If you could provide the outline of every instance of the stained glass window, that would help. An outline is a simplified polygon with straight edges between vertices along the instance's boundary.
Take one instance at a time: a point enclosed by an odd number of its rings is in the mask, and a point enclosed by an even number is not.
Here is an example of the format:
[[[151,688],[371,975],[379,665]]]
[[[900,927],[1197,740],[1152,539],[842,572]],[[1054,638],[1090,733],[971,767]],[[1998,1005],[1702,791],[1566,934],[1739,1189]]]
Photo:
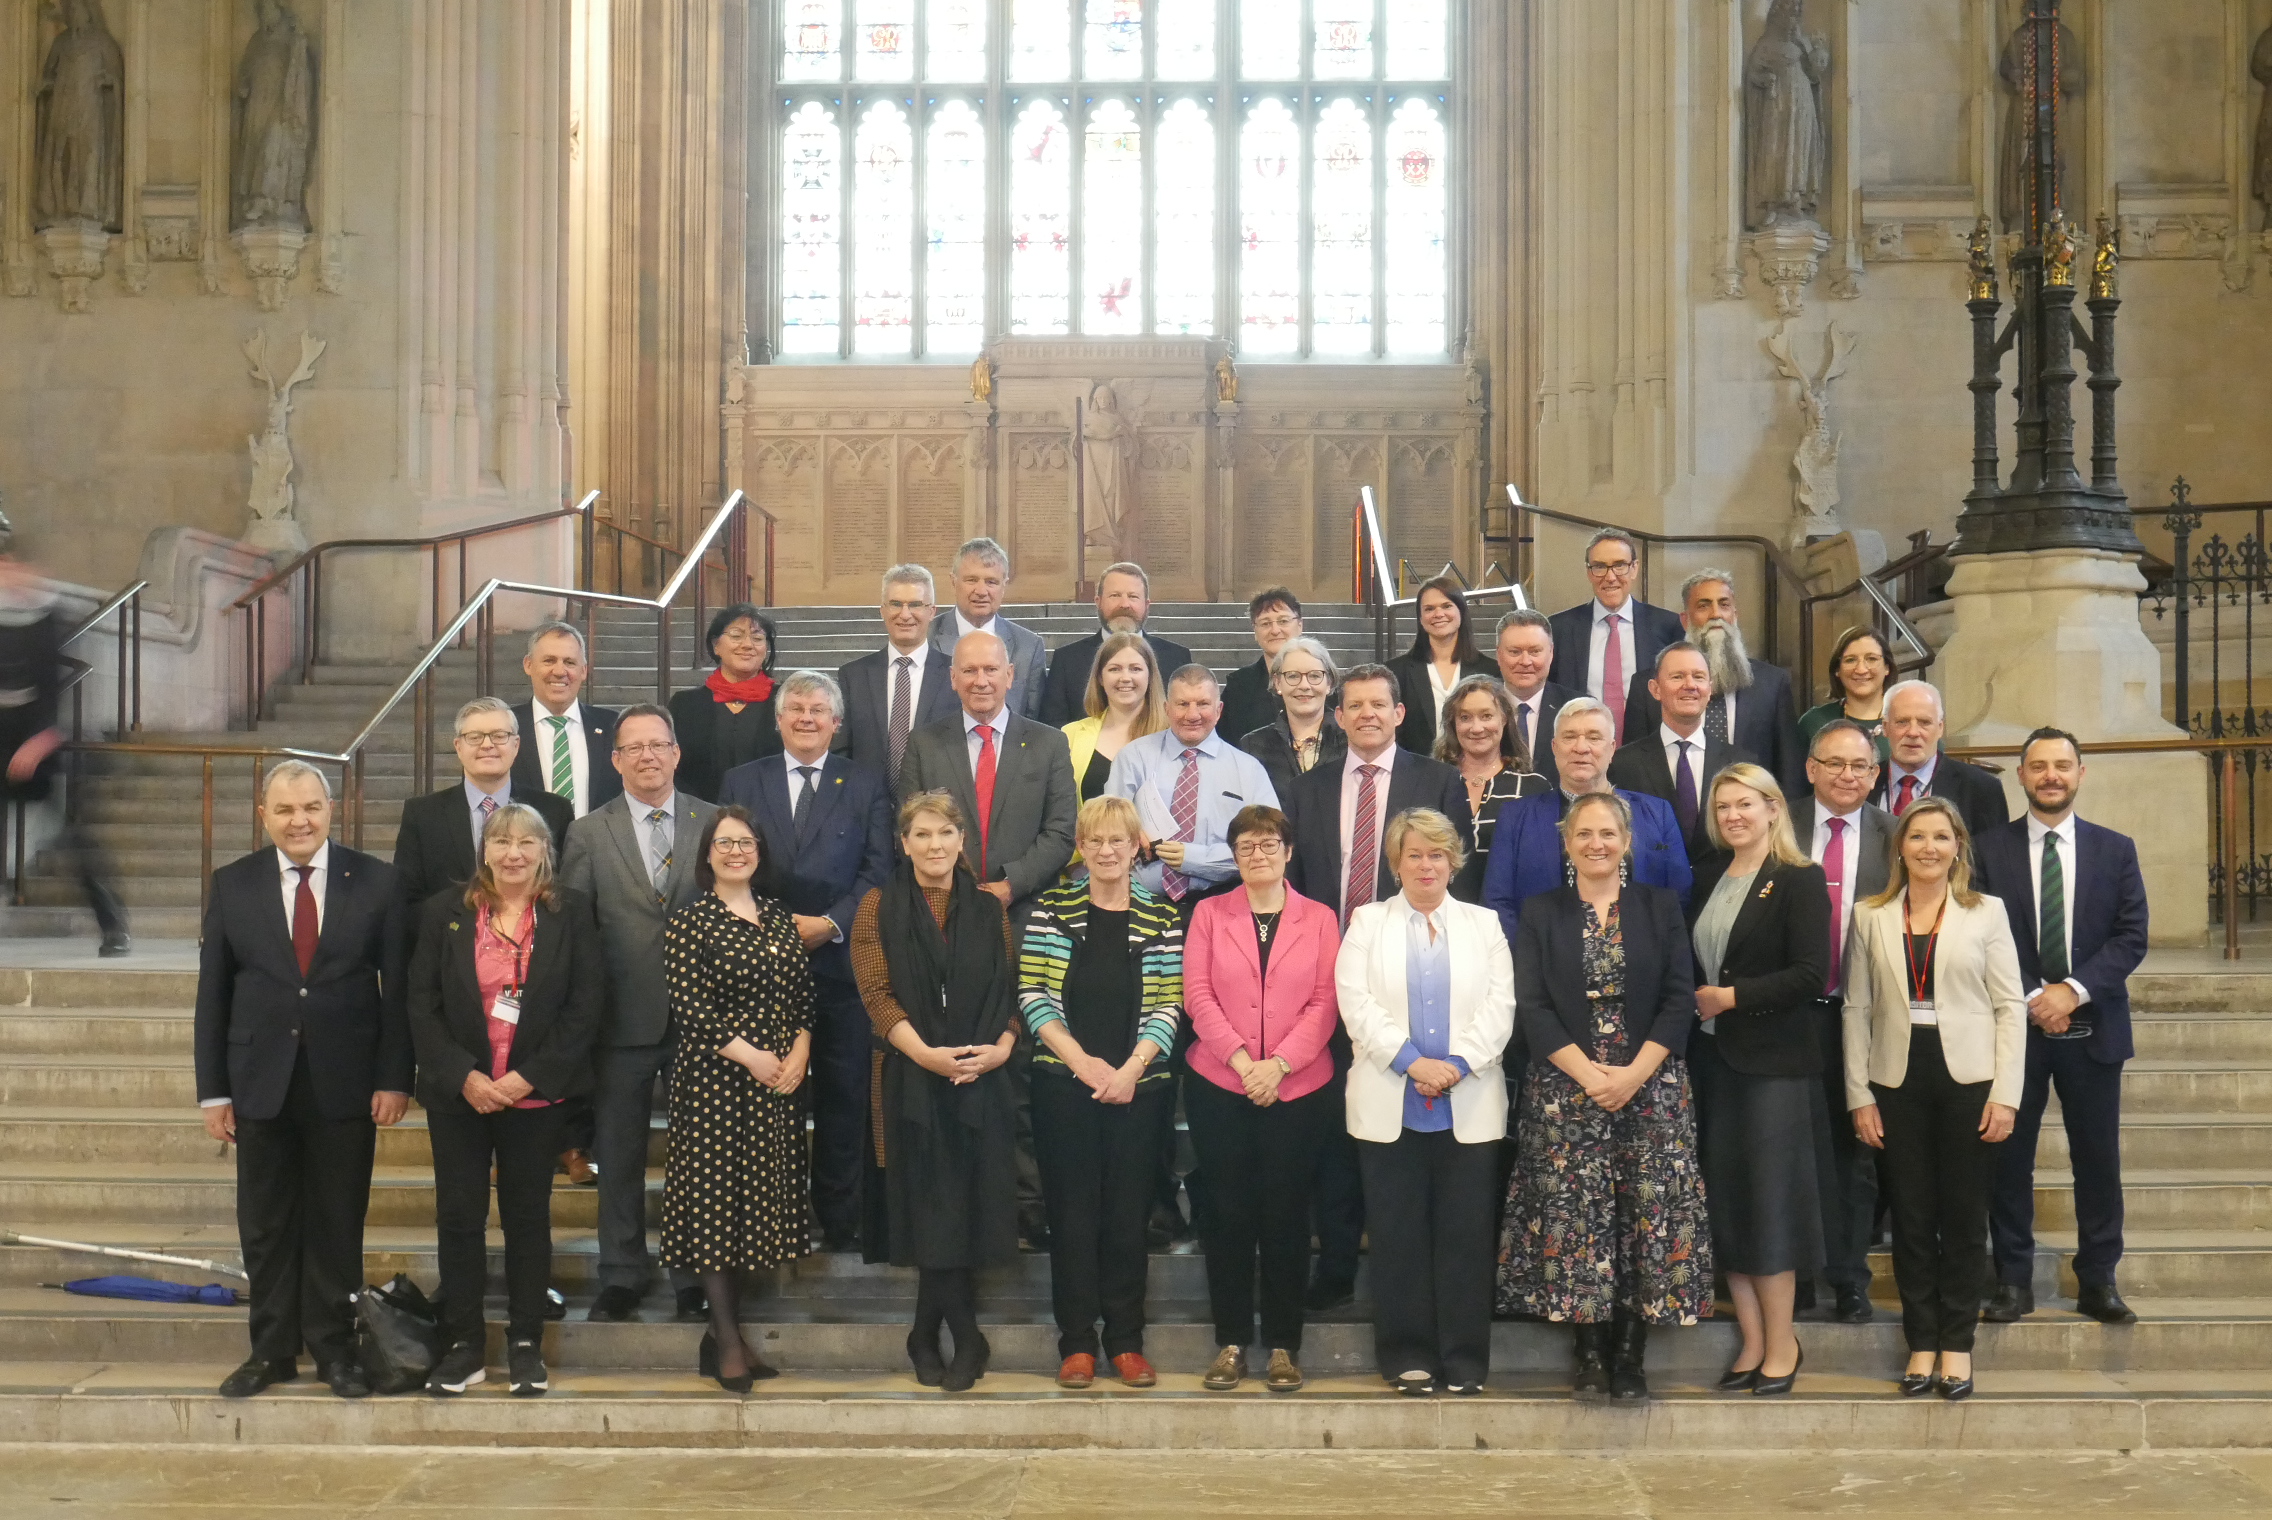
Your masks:
[[[1142,273],[1143,168],[1142,139],[1136,114],[1124,100],[1106,99],[1092,109],[1085,135],[1083,185],[1082,332],[1101,334],[1140,333],[1143,329],[1143,292],[1138,288]]]
[[[1461,318],[1449,264],[1454,117],[1451,0],[774,0],[780,23],[773,103],[779,183],[764,188],[779,209],[773,351],[781,357],[962,360],[1003,334],[1154,334],[1219,336],[1254,358],[1443,358]]]
[[[932,118],[928,135],[925,196],[927,223],[925,351],[942,355],[974,354],[984,346],[986,181],[983,123],[976,110],[964,100],[945,101]]]
[[[1009,245],[1010,331],[1019,334],[1062,334],[1069,331],[1071,217],[1070,136],[1064,114],[1053,101],[1033,100],[1016,119],[1011,144]]]
[[[1156,332],[1162,334],[1210,335],[1216,331],[1215,133],[1206,107],[1188,97],[1174,102],[1161,117],[1155,134],[1154,295]]]

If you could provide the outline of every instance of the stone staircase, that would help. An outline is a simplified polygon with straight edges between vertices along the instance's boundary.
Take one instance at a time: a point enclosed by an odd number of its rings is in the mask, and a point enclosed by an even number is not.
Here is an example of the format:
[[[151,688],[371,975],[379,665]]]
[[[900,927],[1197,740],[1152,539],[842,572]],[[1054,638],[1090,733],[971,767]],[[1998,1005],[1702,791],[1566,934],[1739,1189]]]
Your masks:
[[[1211,1353],[1201,1258],[1167,1253],[1151,1257],[1148,1352],[1164,1373],[1160,1390],[1057,1391],[1046,1259],[1028,1256],[981,1287],[995,1369],[972,1396],[923,1395],[902,1368],[911,1274],[841,1256],[818,1256],[774,1275],[747,1303],[766,1355],[788,1372],[745,1401],[728,1398],[691,1373],[698,1328],[669,1322],[667,1293],[650,1296],[643,1324],[588,1323],[595,1194],[563,1186],[555,1195],[555,1282],[574,1307],[547,1335],[554,1395],[532,1404],[486,1388],[458,1401],[408,1397],[347,1406],[303,1381],[247,1404],[223,1403],[212,1388],[244,1353],[244,1311],[73,1298],[38,1285],[118,1269],[195,1281],[204,1275],[23,1246],[0,1247],[0,1441],[703,1445],[1681,1448],[1685,1449],[1998,1447],[2055,1450],[2266,1445],[2272,1438],[2272,976],[2142,974],[2133,981],[2141,1056],[2128,1075],[2129,1252],[2121,1280],[2142,1322],[2113,1330],[2070,1313],[2071,1200],[2057,1125],[2048,1126],[2040,1157],[2038,1289],[2047,1306],[2025,1323],[1981,1329],[1982,1395],[1963,1406],[1895,1398],[1888,1378],[1902,1356],[1888,1264],[1878,1260],[1879,1317],[1868,1326],[1802,1323],[1808,1359],[1798,1396],[1770,1404],[1705,1391],[1732,1353],[1731,1323],[1656,1334],[1650,1352],[1657,1402],[1645,1409],[1582,1408],[1566,1401],[1567,1333],[1531,1323],[1497,1325],[1490,1392],[1473,1400],[1404,1401],[1373,1377],[1365,1301],[1311,1325],[1304,1353],[1312,1386],[1295,1397],[1201,1395],[1196,1378]],[[203,1133],[194,1109],[188,1044],[193,973],[17,959],[32,969],[0,969],[0,1228],[236,1262],[231,1161]],[[381,1137],[365,1264],[374,1281],[400,1269],[433,1286],[429,1151],[418,1111]],[[492,1295],[501,1292],[501,1241],[492,1238]],[[660,1129],[647,1183],[660,1188]]]

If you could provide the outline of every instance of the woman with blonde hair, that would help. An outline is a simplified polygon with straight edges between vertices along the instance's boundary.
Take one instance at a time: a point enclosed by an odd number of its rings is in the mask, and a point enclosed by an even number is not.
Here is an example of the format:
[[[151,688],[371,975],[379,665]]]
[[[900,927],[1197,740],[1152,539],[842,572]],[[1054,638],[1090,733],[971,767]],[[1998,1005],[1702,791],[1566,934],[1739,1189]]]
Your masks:
[[[550,1196],[562,1125],[559,1100],[588,1092],[607,982],[597,934],[587,931],[591,905],[581,895],[555,885],[551,831],[540,814],[525,804],[507,803],[483,827],[481,863],[462,895],[437,893],[426,902],[409,977],[409,1021],[418,1061],[417,1096],[427,1116],[432,1149],[440,1294],[447,1349],[426,1385],[435,1395],[455,1395],[485,1379],[486,1227],[493,1172],[504,1241],[509,1381],[514,1395],[541,1395],[549,1385],[541,1349],[551,1265]]]
[[[1804,1354],[1792,1329],[1796,1282],[1820,1268],[1825,1250],[1814,1155],[1822,1060],[1812,1025],[1814,1003],[1829,978],[1831,909],[1824,870],[1796,845],[1783,790],[1764,768],[1744,761],[1722,769],[1710,782],[1704,819],[1714,852],[1699,863],[1688,915],[1698,981],[1694,996],[1698,1034],[1687,1043],[1716,1261],[1726,1275],[1743,1342],[1719,1389],[1772,1397],[1790,1392]]]
[[[1432,757],[1459,769],[1468,794],[1471,820],[1466,862],[1454,884],[1454,895],[1464,902],[1480,902],[1486,863],[1502,805],[1548,789],[1547,777],[1538,773],[1525,749],[1508,691],[1496,675],[1471,675],[1459,680],[1444,700]]]
[[[1114,758],[1127,742],[1167,727],[1164,684],[1154,651],[1140,633],[1118,633],[1107,636],[1100,645],[1085,688],[1085,716],[1064,726],[1078,792],[1083,802],[1103,795]]]
[[[1972,1353],[1983,1294],[1988,1210],[1999,1145],[2010,1136],[2022,1094],[2027,1016],[2016,950],[2004,905],[1971,887],[1969,834],[1953,803],[1931,795],[1913,802],[1896,823],[1887,889],[1856,906],[1845,959],[1844,1040],[1847,1093],[1856,1134],[1880,1153],[1879,1176],[1892,1209],[1894,1270],[1909,1358],[1899,1389],[1906,1398],[1933,1392],[1957,1401],[1973,1393]]]

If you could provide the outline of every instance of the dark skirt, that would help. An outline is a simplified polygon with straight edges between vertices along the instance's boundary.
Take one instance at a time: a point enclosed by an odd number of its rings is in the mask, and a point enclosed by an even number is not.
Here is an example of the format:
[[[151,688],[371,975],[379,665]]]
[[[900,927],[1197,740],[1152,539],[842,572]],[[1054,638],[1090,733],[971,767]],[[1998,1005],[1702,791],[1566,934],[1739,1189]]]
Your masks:
[[[1688,1062],[1695,1096],[1701,1160],[1710,1213],[1715,1258],[1721,1271],[1751,1276],[1816,1272],[1824,1263],[1824,1253],[1814,1119],[1821,1092],[1820,1077],[1763,1077],[1740,1072],[1728,1063],[1715,1036],[1700,1031],[1688,1041]]]
[[[976,1268],[1005,1264],[1018,1258],[1015,1139],[1007,1066],[980,1077],[978,1086],[987,1089],[982,1122],[974,1126],[951,1119],[931,1124],[910,1123],[898,1087],[906,1080],[934,1080],[895,1050],[884,1059],[883,1239],[869,1249],[897,1266],[930,1269]]]

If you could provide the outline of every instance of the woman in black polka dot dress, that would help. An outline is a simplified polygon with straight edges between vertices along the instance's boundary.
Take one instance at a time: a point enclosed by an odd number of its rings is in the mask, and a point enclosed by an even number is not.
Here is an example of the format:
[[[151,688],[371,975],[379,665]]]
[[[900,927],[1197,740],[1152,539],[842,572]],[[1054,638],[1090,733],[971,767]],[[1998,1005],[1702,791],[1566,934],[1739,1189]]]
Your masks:
[[[760,846],[749,814],[737,806],[713,812],[696,856],[701,895],[672,915],[665,927],[665,961],[678,1043],[669,1092],[670,1141],[665,1173],[661,1259],[666,1266],[700,1273],[710,1303],[711,1330],[703,1339],[700,1369],[730,1391],[746,1391],[755,1379],[775,1375],[741,1336],[736,1273],[781,1265],[809,1253],[806,1167],[801,1090],[809,1060],[812,988],[807,957],[789,913],[779,903],[752,893]]]

